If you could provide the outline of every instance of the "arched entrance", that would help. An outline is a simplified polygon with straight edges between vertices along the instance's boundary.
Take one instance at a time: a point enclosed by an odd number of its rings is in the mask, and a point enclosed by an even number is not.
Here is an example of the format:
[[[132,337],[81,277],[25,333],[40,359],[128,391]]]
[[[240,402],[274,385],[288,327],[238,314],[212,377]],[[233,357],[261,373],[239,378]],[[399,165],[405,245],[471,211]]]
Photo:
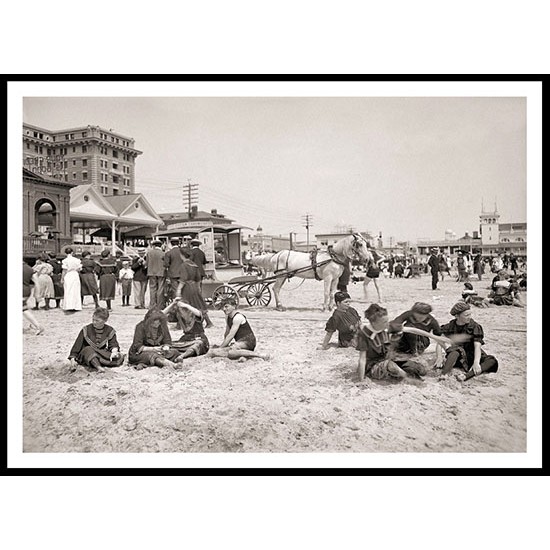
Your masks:
[[[50,199],[41,199],[35,203],[35,232],[44,234],[45,236],[52,235],[52,232],[56,230],[56,220],[57,212],[55,204]]]

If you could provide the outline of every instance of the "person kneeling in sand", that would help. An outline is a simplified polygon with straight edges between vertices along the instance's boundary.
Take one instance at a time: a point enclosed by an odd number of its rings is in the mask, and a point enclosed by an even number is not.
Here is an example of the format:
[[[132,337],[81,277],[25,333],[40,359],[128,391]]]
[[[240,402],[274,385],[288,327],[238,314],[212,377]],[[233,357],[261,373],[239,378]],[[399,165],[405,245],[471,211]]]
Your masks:
[[[161,311],[154,306],[147,313],[142,321],[137,324],[135,328],[133,342],[129,351],[129,364],[133,365],[138,370],[151,366],[174,368],[182,359],[180,352],[173,348],[167,321],[167,316]]]
[[[230,359],[243,359],[258,357],[266,360],[270,359],[270,355],[255,353],[256,342],[256,338],[245,316],[241,313],[237,311],[237,302],[232,298],[226,298],[223,302],[222,308],[226,316],[226,329],[224,335],[224,340],[220,346],[213,346],[210,350],[207,355],[211,357],[227,357]]]
[[[178,326],[184,332],[177,342],[173,342],[172,347],[181,352],[181,359],[203,355],[207,353],[210,347],[208,339],[205,333],[205,328],[203,324],[203,315],[201,311],[187,303],[180,298],[176,297],[177,298],[162,311],[166,314],[174,310]]]
[[[451,308],[450,313],[456,318],[441,326],[442,333],[453,340],[452,344],[446,348],[446,357],[441,376],[445,377],[451,374],[453,367],[462,368],[466,372],[465,376],[460,376],[461,380],[467,380],[482,373],[498,371],[498,361],[494,356],[486,354],[482,347],[484,335],[482,326],[473,320],[470,305],[463,301],[459,301]],[[462,344],[458,339],[462,337]]]
[[[81,329],[74,344],[71,349],[69,359],[71,371],[76,370],[78,364],[89,367],[93,367],[99,372],[105,372],[105,367],[118,367],[124,362],[124,355],[120,353],[120,349],[114,328],[106,324],[109,317],[109,312],[106,308],[98,307],[94,311],[92,317],[92,323],[85,326]]]
[[[325,327],[326,335],[320,347],[324,350],[328,349],[330,340],[336,330],[338,333],[338,347],[355,347],[357,343],[357,332],[361,324],[361,320],[359,314],[351,305],[351,300],[350,295],[346,292],[335,292],[334,299],[336,308],[331,316],[328,320]]]

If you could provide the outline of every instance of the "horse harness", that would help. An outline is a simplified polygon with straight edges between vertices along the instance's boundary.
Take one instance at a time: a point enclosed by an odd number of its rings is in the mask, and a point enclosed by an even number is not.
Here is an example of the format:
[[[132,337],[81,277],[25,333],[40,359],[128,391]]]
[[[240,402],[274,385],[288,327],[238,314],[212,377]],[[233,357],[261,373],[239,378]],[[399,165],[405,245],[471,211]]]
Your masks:
[[[291,251],[287,251],[286,264],[283,268],[279,267],[279,263],[281,259],[281,252],[277,253],[276,264],[274,274],[285,272],[289,280],[292,277],[298,272],[305,271],[312,269],[316,280],[322,280],[318,273],[317,269],[333,261],[338,264],[346,267],[347,263],[345,257],[343,260],[338,257],[330,247],[328,252],[330,259],[319,262],[317,260],[318,251],[316,248],[309,252],[311,267],[304,268],[288,272],[288,264]],[[360,246],[358,237],[354,234],[354,241],[352,245],[355,250],[359,246]]]

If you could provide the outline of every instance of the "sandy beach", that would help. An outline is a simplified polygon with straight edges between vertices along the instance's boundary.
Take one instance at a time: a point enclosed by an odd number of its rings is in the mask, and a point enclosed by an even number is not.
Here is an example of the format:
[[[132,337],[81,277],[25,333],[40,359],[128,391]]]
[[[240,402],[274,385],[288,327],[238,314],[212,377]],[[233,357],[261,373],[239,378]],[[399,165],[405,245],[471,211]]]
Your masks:
[[[485,330],[485,351],[499,359],[500,370],[462,383],[453,378],[439,382],[439,371],[431,371],[423,381],[388,382],[356,379],[358,352],[353,349],[320,349],[329,313],[321,311],[323,287],[318,281],[293,279],[280,292],[286,311],[275,311],[274,299],[267,307],[249,307],[243,298],[240,309],[247,316],[258,339],[258,351],[271,354],[272,360],[250,359],[244,362],[202,357],[186,360],[183,369],[174,373],[155,367],[137,371],[126,364],[101,374],[81,368],[70,374],[67,361],[68,352],[81,327],[90,321],[94,306],[89,296],[82,311],[66,317],[60,309],[35,312],[47,330],[37,337],[25,320],[23,330],[23,451],[30,453],[121,453],[270,452],[301,453],[338,452],[345,453],[410,452],[499,453],[526,452],[526,309],[511,307],[473,308],[473,316]],[[460,298],[462,284],[448,278],[432,292],[428,275],[412,279],[379,278],[382,301],[391,318],[408,309],[416,300],[431,303],[434,315],[442,324],[450,320],[449,308]],[[142,319],[145,311],[122,307],[119,295],[108,323],[116,328],[123,353],[131,344],[135,325]],[[211,311],[214,327],[206,331],[212,345],[221,343],[225,323],[222,311]],[[362,315],[369,302],[364,300],[362,282],[349,285],[353,305]],[[483,281],[472,281],[479,294],[487,294],[490,278],[486,275]],[[425,361],[432,361],[435,355],[433,345],[425,353]],[[368,289],[370,301],[377,297],[372,282]],[[171,325],[172,337],[178,337],[178,331]]]

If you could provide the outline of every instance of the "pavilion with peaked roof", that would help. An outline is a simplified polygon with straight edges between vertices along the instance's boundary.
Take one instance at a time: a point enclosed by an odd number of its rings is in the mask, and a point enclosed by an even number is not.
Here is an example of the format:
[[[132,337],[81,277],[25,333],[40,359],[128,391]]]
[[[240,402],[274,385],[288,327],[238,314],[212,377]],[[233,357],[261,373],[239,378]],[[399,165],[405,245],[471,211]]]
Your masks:
[[[93,236],[104,236],[110,239],[114,255],[117,241],[124,241],[126,233],[140,229],[143,234],[150,234],[158,229],[162,225],[163,221],[141,193],[115,196],[103,196],[94,185],[80,185],[71,190],[70,212],[71,222],[71,227],[81,232],[83,236],[82,244],[85,245],[84,236],[86,229],[90,237],[89,245],[93,245]]]

